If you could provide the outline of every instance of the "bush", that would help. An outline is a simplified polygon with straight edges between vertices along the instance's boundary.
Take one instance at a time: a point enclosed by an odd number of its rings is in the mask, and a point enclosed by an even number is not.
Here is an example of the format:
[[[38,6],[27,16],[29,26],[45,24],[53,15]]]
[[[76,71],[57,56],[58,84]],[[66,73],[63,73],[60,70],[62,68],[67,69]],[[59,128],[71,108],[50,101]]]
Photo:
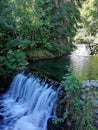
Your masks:
[[[12,51],[7,54],[7,56],[0,56],[0,67],[1,71],[0,72],[0,76],[6,75],[10,75],[11,74],[17,70],[21,67],[25,65],[27,63],[25,59],[25,53],[21,52],[17,50],[18,51]]]
[[[61,99],[58,99],[58,104],[57,106],[60,111],[61,108],[62,112],[62,117],[60,117],[59,114],[57,118],[53,120],[53,123],[57,124],[62,122],[68,125],[74,129],[75,130],[93,130],[97,129],[93,126],[93,118],[92,120],[93,109],[91,105],[91,101],[90,98],[87,93],[85,93],[86,97],[84,101],[81,97],[82,93],[81,92],[82,84],[77,80],[73,74],[68,74],[63,77],[63,81],[62,82],[64,86],[63,88],[63,92],[64,90],[63,94],[67,94],[62,96],[64,98],[66,97],[67,97],[65,101],[65,103],[63,102],[63,104],[61,102],[62,100]],[[65,104],[67,105],[65,106],[64,104]],[[70,122],[69,120],[70,118]],[[63,100],[63,101],[64,101],[64,99]]]

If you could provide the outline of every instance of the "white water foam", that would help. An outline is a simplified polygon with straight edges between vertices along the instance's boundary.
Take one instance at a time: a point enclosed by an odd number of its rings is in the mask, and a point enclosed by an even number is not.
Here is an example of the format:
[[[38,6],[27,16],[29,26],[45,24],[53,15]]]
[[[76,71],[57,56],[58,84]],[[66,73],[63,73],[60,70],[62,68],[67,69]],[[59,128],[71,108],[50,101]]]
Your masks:
[[[76,48],[72,53],[72,55],[74,55],[87,56],[91,54],[91,53],[90,49],[89,44],[78,44],[77,43]]]
[[[40,82],[40,79],[36,78],[33,76],[25,76],[24,74],[20,73],[14,79],[11,85],[9,90],[6,94],[1,97],[0,102],[1,105],[0,114],[4,119],[0,121],[0,130],[47,130],[47,121],[49,117],[54,116],[55,116],[55,104],[57,97],[56,91],[53,90],[53,85],[50,85],[44,82]]]

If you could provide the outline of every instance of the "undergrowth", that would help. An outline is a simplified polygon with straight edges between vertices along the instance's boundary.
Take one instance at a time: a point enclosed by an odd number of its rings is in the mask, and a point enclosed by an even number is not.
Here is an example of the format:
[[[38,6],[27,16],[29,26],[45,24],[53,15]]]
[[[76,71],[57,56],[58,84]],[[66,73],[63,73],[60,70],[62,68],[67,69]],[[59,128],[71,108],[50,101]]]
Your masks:
[[[72,74],[68,74],[63,77],[63,81],[62,82],[64,87],[63,90],[64,91],[67,93],[65,94],[69,97],[66,100],[66,104],[68,105],[64,106],[59,106],[63,108],[61,109],[64,110],[62,114],[62,117],[55,117],[57,118],[53,119],[53,123],[56,124],[63,123],[63,124],[67,122],[67,117],[68,119],[70,115],[71,125],[72,129],[75,130],[96,130],[96,129],[93,125],[93,117],[92,119],[93,111],[93,106],[91,102],[90,95],[89,97],[87,92],[85,92],[85,99],[82,99],[82,84],[78,81],[74,75],[74,74],[70,73]],[[64,108],[67,106],[69,106],[69,108],[67,109]],[[62,96],[65,97],[65,96],[66,95]],[[65,111],[66,110],[68,111]]]

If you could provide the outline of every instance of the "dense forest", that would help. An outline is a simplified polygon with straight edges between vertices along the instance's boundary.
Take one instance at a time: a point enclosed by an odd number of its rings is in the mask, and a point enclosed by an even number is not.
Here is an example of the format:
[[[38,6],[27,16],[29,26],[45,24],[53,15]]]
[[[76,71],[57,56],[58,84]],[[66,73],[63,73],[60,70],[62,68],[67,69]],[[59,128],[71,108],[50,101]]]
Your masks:
[[[98,41],[98,0],[85,0],[83,3],[82,1],[81,8],[79,8],[80,15],[81,21],[82,19],[81,23],[77,24],[79,25],[78,27],[78,31],[76,37],[75,35],[75,40],[80,43],[91,43],[95,41]]]

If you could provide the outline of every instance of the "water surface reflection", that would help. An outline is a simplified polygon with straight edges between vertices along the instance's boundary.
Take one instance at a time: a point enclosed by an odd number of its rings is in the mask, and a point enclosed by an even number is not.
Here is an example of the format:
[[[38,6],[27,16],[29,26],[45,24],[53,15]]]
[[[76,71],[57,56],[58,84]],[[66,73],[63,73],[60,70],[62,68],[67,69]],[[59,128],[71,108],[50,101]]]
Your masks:
[[[79,78],[81,80],[96,79],[98,79],[98,57],[96,56],[84,56],[72,55],[68,55],[70,56],[65,56],[58,58],[50,60],[44,60],[38,61],[33,63],[32,66],[37,68],[39,70],[43,70],[43,71],[48,73],[61,80],[63,76],[67,73],[68,73],[66,65],[67,66],[73,67],[72,68],[72,70],[78,79]]]
[[[83,79],[81,78],[85,79],[89,76],[88,65],[89,67],[90,58],[92,57],[88,56],[84,56],[76,55],[78,56],[72,55],[70,55],[70,66],[71,66],[73,71],[76,76],[77,77],[81,79]]]

